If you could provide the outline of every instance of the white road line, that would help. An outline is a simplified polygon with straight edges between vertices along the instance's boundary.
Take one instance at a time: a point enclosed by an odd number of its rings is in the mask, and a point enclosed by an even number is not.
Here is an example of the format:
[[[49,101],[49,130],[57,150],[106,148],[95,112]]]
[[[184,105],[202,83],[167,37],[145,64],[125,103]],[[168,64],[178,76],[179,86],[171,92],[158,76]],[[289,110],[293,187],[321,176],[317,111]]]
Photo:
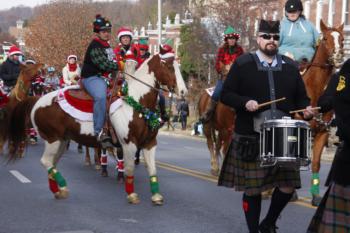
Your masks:
[[[10,173],[17,178],[20,182],[25,183],[30,183],[32,182],[18,171],[16,170],[10,170]]]
[[[196,147],[188,146],[184,146],[185,149],[194,150],[203,150],[203,148],[201,147]],[[205,149],[206,149],[206,148],[205,147]]]

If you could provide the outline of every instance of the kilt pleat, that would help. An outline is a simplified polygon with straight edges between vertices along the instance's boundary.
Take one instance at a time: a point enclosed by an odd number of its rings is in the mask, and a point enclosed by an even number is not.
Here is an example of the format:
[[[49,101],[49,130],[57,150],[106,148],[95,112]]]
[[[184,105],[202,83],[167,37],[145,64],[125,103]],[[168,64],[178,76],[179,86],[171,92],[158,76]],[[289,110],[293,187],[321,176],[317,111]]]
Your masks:
[[[299,188],[301,187],[300,174],[299,168],[274,166],[272,167],[261,167],[259,161],[248,162],[244,161],[236,156],[236,152],[231,141],[231,144],[225,157],[221,170],[218,182],[218,185],[226,187],[233,188],[238,191],[243,191],[249,195],[255,195],[275,187],[290,187]]]
[[[350,186],[343,186],[338,184],[332,183],[328,189],[322,200],[321,204],[318,208],[309,226],[307,233],[350,233]]]

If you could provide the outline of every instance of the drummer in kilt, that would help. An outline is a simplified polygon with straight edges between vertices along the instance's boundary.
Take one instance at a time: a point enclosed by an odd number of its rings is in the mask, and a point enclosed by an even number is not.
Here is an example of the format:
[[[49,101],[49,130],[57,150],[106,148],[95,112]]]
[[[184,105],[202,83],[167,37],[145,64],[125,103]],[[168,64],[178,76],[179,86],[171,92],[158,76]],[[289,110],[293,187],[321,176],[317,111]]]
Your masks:
[[[318,104],[321,108],[320,112],[326,112],[334,109],[336,118],[337,134],[340,140],[326,184],[328,188],[311,222],[307,232],[310,233],[327,233],[350,232],[350,175],[349,171],[350,165],[350,125],[349,121],[350,113],[350,59],[348,59],[343,65],[339,72],[334,75],[330,81],[325,92],[319,99]]]
[[[243,193],[243,207],[248,228],[250,233],[272,233],[277,232],[276,221],[279,216],[291,198],[295,189],[301,187],[300,174],[299,169],[294,167],[283,167],[277,166],[261,167],[259,159],[259,137],[260,123],[267,119],[278,119],[284,116],[289,116],[289,111],[297,109],[306,109],[302,114],[305,119],[310,119],[313,115],[305,89],[304,84],[300,76],[297,66],[294,61],[278,53],[279,30],[280,26],[279,21],[269,21],[261,20],[257,39],[258,51],[251,53],[247,53],[239,57],[232,66],[223,87],[221,102],[235,109],[237,114],[235,128],[235,133],[221,170],[218,185],[232,188]],[[261,206],[261,192],[274,188],[269,211],[259,226]],[[258,104],[281,98],[286,96],[286,100],[260,108]]]

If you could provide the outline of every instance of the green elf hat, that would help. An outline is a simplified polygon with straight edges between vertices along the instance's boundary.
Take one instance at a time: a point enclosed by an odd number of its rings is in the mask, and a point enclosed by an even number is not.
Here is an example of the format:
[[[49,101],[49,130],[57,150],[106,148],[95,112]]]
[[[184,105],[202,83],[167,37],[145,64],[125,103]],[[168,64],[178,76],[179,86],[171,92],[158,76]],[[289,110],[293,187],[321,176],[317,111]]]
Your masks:
[[[140,49],[145,50],[147,51],[149,48],[148,43],[148,39],[146,38],[140,38],[138,42],[139,46]]]
[[[227,38],[232,38],[232,37],[237,39],[237,41],[240,37],[240,35],[232,26],[228,26],[224,32],[224,39],[227,40]]]

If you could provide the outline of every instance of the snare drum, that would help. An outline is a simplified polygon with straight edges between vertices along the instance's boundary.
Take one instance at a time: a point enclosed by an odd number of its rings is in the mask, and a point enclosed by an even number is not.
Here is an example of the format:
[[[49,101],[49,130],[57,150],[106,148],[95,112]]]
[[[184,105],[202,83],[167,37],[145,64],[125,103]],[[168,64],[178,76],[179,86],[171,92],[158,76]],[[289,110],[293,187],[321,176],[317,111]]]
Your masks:
[[[284,117],[281,119],[267,120],[261,125],[260,138],[260,152],[261,166],[272,166],[276,165],[283,166],[307,166],[310,164],[311,140],[311,134],[309,125],[307,122],[300,120],[294,120],[289,117]]]

